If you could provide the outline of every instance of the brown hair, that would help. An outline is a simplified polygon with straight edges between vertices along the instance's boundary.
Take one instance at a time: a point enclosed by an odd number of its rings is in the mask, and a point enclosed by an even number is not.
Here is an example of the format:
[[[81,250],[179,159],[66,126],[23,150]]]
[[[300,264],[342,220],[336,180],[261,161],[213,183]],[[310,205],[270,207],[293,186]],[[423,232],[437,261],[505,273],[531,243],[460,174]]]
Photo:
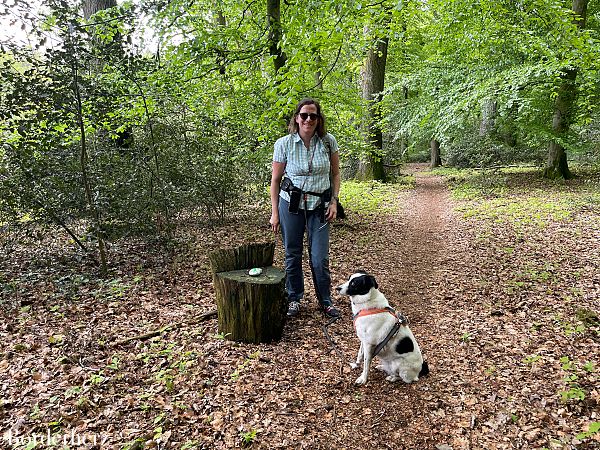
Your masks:
[[[298,133],[298,125],[296,119],[299,113],[303,106],[308,105],[315,105],[319,116],[318,123],[316,128],[316,132],[321,139],[326,133],[325,118],[321,111],[321,107],[318,101],[314,99],[310,98],[303,98],[297,105],[294,113],[289,122],[288,126],[288,130],[290,134]]]

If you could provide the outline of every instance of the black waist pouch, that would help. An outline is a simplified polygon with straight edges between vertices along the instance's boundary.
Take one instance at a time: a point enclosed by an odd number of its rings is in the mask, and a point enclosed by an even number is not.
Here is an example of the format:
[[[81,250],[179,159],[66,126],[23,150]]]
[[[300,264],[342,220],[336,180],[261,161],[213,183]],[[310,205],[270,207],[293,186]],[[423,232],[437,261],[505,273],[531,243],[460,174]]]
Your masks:
[[[294,214],[298,214],[299,213],[299,209],[302,193],[301,189],[295,188],[291,189],[293,190],[287,191],[289,192],[290,200],[288,209],[290,213]]]
[[[286,177],[284,177],[281,182],[280,186],[280,190],[287,192],[288,192],[295,187],[294,186],[290,178]]]
[[[302,194],[301,190],[293,185],[292,181],[288,177],[284,177],[279,189],[289,193],[290,199],[289,204],[288,211],[293,214],[298,214]]]
[[[315,212],[318,216],[320,220],[321,224],[325,222],[325,206],[323,202],[320,202],[318,206],[315,208]]]

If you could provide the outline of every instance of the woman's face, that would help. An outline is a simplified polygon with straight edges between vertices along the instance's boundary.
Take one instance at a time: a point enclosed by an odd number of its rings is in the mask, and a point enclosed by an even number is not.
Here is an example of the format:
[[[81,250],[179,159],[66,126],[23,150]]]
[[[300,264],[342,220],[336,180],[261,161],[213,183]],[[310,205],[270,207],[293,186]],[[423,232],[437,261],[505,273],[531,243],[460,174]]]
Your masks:
[[[317,111],[317,106],[314,104],[303,105],[296,117],[296,122],[298,125],[299,134],[303,136],[308,136],[312,137],[315,133],[318,122],[320,118],[314,116],[318,114]],[[306,117],[304,120],[302,116]],[[311,120],[311,114],[313,118]]]

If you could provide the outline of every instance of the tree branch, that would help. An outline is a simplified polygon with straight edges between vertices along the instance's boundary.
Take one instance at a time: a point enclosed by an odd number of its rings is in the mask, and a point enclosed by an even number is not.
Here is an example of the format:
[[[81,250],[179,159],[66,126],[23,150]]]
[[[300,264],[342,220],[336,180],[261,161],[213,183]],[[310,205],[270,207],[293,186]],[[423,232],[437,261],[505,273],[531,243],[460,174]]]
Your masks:
[[[336,66],[341,54],[342,46],[338,47],[338,52],[334,61],[332,65],[329,69],[326,74],[321,77],[320,78],[317,84],[316,84],[310,88],[302,91],[299,91],[299,94],[302,94],[311,91],[321,85],[322,83],[335,67]]]
[[[212,310],[207,312],[200,315],[197,320],[189,323],[180,322],[167,325],[157,330],[127,338],[113,342],[110,346],[113,347],[123,345],[136,340],[145,340],[154,337],[158,336],[164,332],[170,330],[175,330],[181,328],[185,325],[193,325],[210,319],[217,316],[217,310]]]

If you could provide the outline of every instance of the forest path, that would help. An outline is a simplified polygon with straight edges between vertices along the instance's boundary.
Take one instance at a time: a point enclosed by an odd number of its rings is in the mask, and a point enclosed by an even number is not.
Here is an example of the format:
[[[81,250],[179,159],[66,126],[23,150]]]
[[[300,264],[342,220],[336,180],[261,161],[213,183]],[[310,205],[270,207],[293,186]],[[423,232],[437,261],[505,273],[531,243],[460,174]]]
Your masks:
[[[449,200],[449,192],[441,177],[423,173],[429,171],[429,164],[410,164],[405,168],[404,173],[415,176],[416,187],[405,200],[404,207],[402,214],[405,225],[401,233],[401,238],[396,244],[399,252],[402,256],[403,278],[409,281],[409,287],[406,291],[407,299],[412,303],[419,303],[432,284],[432,278],[445,259],[447,253],[450,249],[445,234],[449,225],[452,214],[452,210]]]

